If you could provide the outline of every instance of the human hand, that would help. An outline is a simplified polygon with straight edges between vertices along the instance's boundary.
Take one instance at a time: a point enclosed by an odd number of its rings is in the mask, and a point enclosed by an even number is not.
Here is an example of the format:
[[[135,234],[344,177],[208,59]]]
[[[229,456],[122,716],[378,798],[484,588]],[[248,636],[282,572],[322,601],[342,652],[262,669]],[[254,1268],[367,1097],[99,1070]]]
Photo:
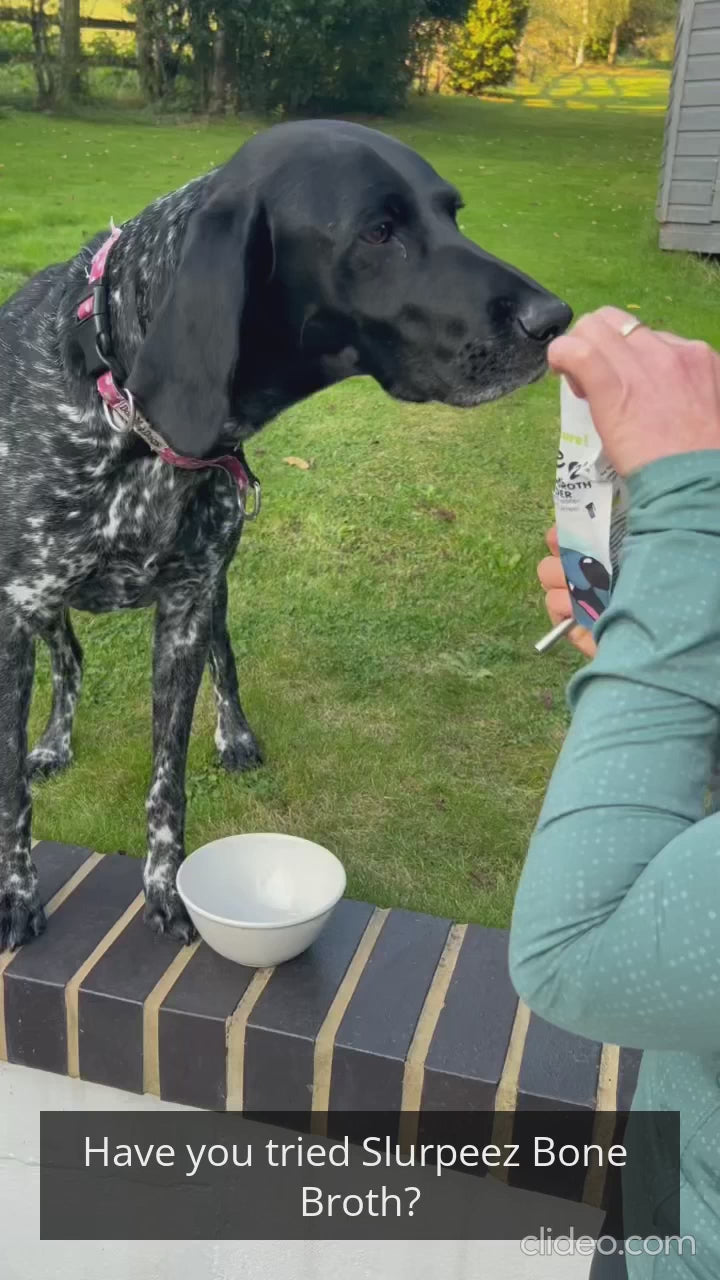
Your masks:
[[[546,535],[546,542],[551,554],[540,561],[538,568],[538,576],[545,595],[546,609],[554,626],[573,615],[571,600],[560,558],[556,528],[553,526]],[[585,657],[592,658],[596,652],[596,646],[591,631],[578,625],[573,627],[568,634],[568,639]]]
[[[596,427],[611,463],[622,476],[662,457],[708,449],[720,449],[720,356],[706,343],[686,340],[673,334],[653,331],[641,324],[625,337],[620,331],[637,318],[617,308],[606,306],[581,318],[570,333],[553,340],[548,351],[548,363],[554,371],[565,375],[575,393],[587,399]]]

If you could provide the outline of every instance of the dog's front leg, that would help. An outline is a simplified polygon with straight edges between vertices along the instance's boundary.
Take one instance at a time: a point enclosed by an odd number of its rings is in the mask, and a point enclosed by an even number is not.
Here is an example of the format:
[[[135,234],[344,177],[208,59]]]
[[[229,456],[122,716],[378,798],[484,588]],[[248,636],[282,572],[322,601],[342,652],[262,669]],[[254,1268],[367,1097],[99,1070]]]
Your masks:
[[[209,663],[214,688],[217,710],[217,722],[215,741],[222,766],[231,771],[242,771],[254,768],[263,763],[260,749],[246,718],[240,701],[236,665],[227,624],[228,587],[226,574],[222,573],[217,585],[214,598]]]
[[[37,875],[30,856],[31,798],[26,764],[27,744],[27,724],[34,669],[34,636],[28,625],[8,610],[0,610],[0,951],[17,947],[43,931],[46,917],[39,901]]]
[[[212,594],[210,590],[194,596],[187,589],[165,596],[158,605],[156,613],[153,664],[153,775],[147,802],[148,828],[148,850],[144,868],[146,901],[145,918],[155,930],[187,942],[192,941],[194,931],[176,889],[176,873],[184,855],[185,775],[188,745],[196,697],[209,648],[212,612]]]

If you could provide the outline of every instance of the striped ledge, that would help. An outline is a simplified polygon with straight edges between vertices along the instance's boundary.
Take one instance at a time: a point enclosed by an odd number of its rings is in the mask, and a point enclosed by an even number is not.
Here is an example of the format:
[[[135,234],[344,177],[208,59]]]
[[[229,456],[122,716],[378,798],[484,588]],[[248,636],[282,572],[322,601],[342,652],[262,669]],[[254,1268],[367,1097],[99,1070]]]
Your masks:
[[[501,1136],[523,1111],[547,1108],[575,1112],[591,1134],[607,1110],[628,1108],[635,1086],[639,1054],[573,1037],[535,1017],[516,999],[507,970],[507,933],[404,911],[379,909],[362,902],[342,900],[315,946],[294,961],[274,969],[252,970],[224,961],[200,942],[188,948],[152,934],[142,923],[141,863],[120,855],[99,855],[78,847],[41,842],[33,850],[50,924],[44,935],[16,953],[0,955],[0,1058],[202,1108],[307,1114],[309,1126],[322,1133],[329,1111],[397,1111],[407,1136],[423,1110],[487,1111],[489,1132]]]

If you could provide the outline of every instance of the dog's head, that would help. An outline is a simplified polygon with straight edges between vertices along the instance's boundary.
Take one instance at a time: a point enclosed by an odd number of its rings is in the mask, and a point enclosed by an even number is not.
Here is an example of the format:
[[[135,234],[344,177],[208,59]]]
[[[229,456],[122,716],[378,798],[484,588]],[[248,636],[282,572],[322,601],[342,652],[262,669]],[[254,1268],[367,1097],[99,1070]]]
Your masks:
[[[568,327],[570,307],[524,274],[488,254],[458,230],[459,193],[413,150],[377,131],[345,122],[316,121],[281,125],[255,136],[209,181],[205,203],[191,216],[179,266],[135,360],[127,385],[154,426],[178,452],[204,456],[212,452],[233,422],[243,422],[245,402],[267,403],[266,417],[322,386],[354,374],[370,374],[395,398],[470,406],[493,400],[543,376],[548,343]]]

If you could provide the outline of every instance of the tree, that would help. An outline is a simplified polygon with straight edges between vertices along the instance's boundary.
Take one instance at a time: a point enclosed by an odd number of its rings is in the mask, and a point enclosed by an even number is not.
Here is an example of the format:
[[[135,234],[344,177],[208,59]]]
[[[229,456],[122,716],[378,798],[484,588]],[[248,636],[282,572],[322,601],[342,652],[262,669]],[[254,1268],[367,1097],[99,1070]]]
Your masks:
[[[52,40],[49,34],[48,16],[45,10],[45,0],[30,0],[30,24],[34,56],[33,63],[38,91],[38,102],[41,107],[51,105],[55,96],[55,82]]]
[[[578,68],[584,65],[586,45],[590,36],[590,0],[583,0],[581,12],[581,24],[579,37],[575,59],[575,67]]]
[[[508,83],[515,72],[518,46],[528,14],[527,0],[473,0],[465,25],[459,30],[448,51],[451,87],[457,92],[476,95],[490,87]]]
[[[581,65],[587,56],[595,59],[602,58],[611,66],[615,65],[622,32],[628,21],[632,0],[584,0],[583,6],[582,27],[576,65]]]
[[[649,45],[656,39],[667,42],[671,49],[677,16],[677,0],[631,0],[626,21],[620,27],[620,48],[630,46],[641,49]]]
[[[224,113],[228,104],[230,93],[230,70],[227,57],[227,31],[223,21],[219,21],[215,33],[213,43],[213,63],[209,105],[209,109],[212,114],[220,115]]]
[[[283,115],[356,112],[385,114],[403,103],[413,75],[413,30],[423,16],[439,20],[450,7],[454,16],[462,12],[468,0],[354,0],[351,4],[344,0],[215,0],[217,21],[225,26],[225,56],[231,78],[239,88],[237,105],[247,109]],[[187,0],[193,7],[202,0]],[[197,42],[192,42],[195,59]]]
[[[432,85],[434,92],[439,92],[448,70],[445,50],[450,42],[454,25],[465,22],[468,12],[469,0],[422,0],[417,17],[411,28],[410,62],[413,80],[419,93],[426,94]]]
[[[532,0],[531,13],[519,52],[519,64],[523,72],[532,79],[554,65],[570,60],[581,66],[586,61],[605,61],[613,67],[619,53],[632,48],[647,48],[654,38],[662,38],[671,44],[676,14],[676,0]]]
[[[136,46],[139,82],[143,97],[150,102],[157,102],[167,97],[172,88],[179,70],[182,52],[191,37],[191,29],[182,0],[133,0],[127,7],[136,19]]]
[[[74,102],[81,96],[83,88],[82,59],[80,36],[80,0],[60,0],[59,8],[60,30],[58,77],[58,98],[64,102]]]

